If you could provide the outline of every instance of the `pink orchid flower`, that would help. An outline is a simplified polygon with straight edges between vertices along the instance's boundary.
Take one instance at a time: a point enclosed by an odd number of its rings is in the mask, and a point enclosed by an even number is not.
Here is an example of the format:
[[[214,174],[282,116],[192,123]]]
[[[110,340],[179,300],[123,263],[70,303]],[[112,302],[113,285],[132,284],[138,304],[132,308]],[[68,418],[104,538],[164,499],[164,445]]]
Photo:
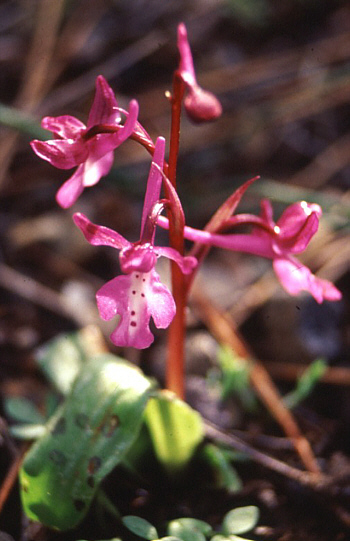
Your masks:
[[[309,269],[291,255],[303,252],[318,229],[319,221],[322,211],[319,205],[302,202],[295,203],[287,207],[277,222],[273,221],[271,203],[265,199],[262,203],[262,213],[260,217],[252,215],[236,215],[225,222],[225,227],[241,224],[253,224],[254,228],[251,234],[219,234],[195,229],[185,226],[184,236],[191,241],[241,252],[249,253],[273,260],[273,268],[281,284],[289,294],[296,295],[303,290],[308,291],[319,304],[324,300],[334,301],[341,299],[341,292],[329,281],[316,277]],[[158,225],[168,229],[168,219],[160,215],[157,219]]]
[[[188,91],[187,95],[184,101],[185,109],[188,115],[193,121],[198,123],[215,120],[222,114],[222,108],[220,103],[214,94],[203,89],[198,85],[194,68],[192,55],[187,35],[187,31],[185,26],[182,22],[178,27],[178,48],[180,55],[180,63],[178,73],[182,79]]]
[[[42,121],[42,127],[53,132],[55,139],[46,141],[35,140],[30,143],[36,154],[56,167],[62,169],[68,169],[78,166],[75,172],[62,186],[57,192],[56,199],[59,205],[64,208],[72,206],[86,187],[92,186],[99,182],[102,176],[108,175],[113,163],[113,151],[123,143],[133,132],[137,123],[138,105],[135,99],[130,102],[125,124],[121,126],[121,112],[113,92],[103,76],[98,76],[96,80],[96,90],[94,100],[88,118],[87,127],[75,117],[67,115],[56,117],[45,117]]]
[[[156,144],[152,163],[148,179],[142,216],[140,240],[135,243],[131,243],[118,233],[108,228],[91,223],[83,214],[77,213],[73,216],[75,223],[81,230],[88,241],[93,245],[99,245],[110,246],[119,250],[120,267],[124,274],[116,277],[104,285],[96,294],[97,302],[100,315],[104,320],[109,320],[119,313],[120,321],[111,336],[113,343],[118,346],[130,346],[140,349],[148,348],[154,339],[149,327],[151,316],[157,328],[165,328],[169,326],[176,312],[175,302],[169,290],[161,281],[155,270],[157,258],[163,256],[175,261],[179,266],[184,274],[190,273],[197,264],[195,257],[182,257],[174,248],[154,246],[154,240],[157,214],[163,209],[163,204],[159,200],[162,178],[161,168],[163,168],[165,143],[164,138],[158,138]]]

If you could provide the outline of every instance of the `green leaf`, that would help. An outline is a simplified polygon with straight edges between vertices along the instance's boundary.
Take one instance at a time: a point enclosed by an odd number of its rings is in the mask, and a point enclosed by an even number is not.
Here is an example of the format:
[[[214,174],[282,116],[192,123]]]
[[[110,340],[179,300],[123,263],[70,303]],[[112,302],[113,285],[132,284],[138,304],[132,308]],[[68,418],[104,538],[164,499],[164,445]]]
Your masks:
[[[179,537],[171,536],[166,536],[161,538],[157,541],[182,541]]]
[[[65,395],[69,392],[76,377],[79,371],[87,360],[87,356],[83,346],[81,333],[78,332],[74,333],[61,335],[47,343],[36,351],[36,360],[42,370],[48,379],[60,393]]]
[[[124,516],[122,519],[123,524],[132,532],[136,535],[148,540],[154,540],[159,538],[156,528],[146,520],[140,517],[136,516],[128,515],[130,516]]]
[[[291,409],[295,407],[303,400],[308,397],[317,383],[327,370],[327,362],[323,359],[317,359],[311,363],[298,380],[297,384],[295,389],[283,398],[283,400],[286,406]]]
[[[175,521],[175,522],[180,524],[184,527],[190,529],[201,532],[202,533],[206,536],[208,536],[212,533],[212,529],[211,525],[204,521],[198,519],[187,517],[183,517],[185,518],[180,518]]]
[[[145,413],[145,421],[151,436],[156,456],[163,465],[169,474],[174,474],[185,467],[191,459],[199,444],[203,439],[204,435],[202,421],[200,415],[184,402],[171,393],[165,391],[158,394],[149,401]]]
[[[218,358],[218,363],[222,372],[222,399],[224,400],[232,395],[238,396],[241,401],[243,406],[249,411],[254,411],[257,403],[255,395],[250,386],[250,376],[251,364],[247,360],[240,357],[228,346],[224,346],[219,349]]]
[[[18,131],[26,133],[33,137],[40,139],[47,139],[50,134],[45,130],[40,127],[39,122],[29,115],[13,107],[8,106],[1,103],[0,106],[0,124],[17,129]]]
[[[4,401],[4,405],[5,411],[7,416],[20,423],[27,424],[44,424],[45,420],[44,416],[39,412],[32,402],[25,398],[21,397],[7,397]]]
[[[251,530],[255,527],[258,521],[259,517],[259,509],[255,506],[247,506],[234,509],[228,512],[225,516],[223,520],[222,529],[224,535],[237,534],[241,534]]]
[[[148,400],[151,388],[149,381],[136,367],[110,354],[105,354],[92,359],[82,367],[75,382],[71,393],[49,422],[44,436],[34,444],[26,456],[20,472],[21,496],[24,508],[28,517],[51,527],[63,530],[71,528],[80,522],[86,513],[101,481],[122,459],[138,435],[142,421],[144,409]]]
[[[190,523],[187,524],[182,522],[183,519],[177,519],[169,522],[167,529],[169,536],[173,536],[179,538],[183,541],[205,541],[206,539],[205,535],[202,530],[202,529],[195,526]],[[195,521],[196,523],[195,519],[189,519]]]
[[[216,475],[216,481],[218,488],[223,488],[232,494],[239,492],[242,488],[242,483],[234,467],[232,466],[230,458],[217,446],[213,444],[207,444],[203,450],[203,455],[205,459],[210,465],[213,468]]]

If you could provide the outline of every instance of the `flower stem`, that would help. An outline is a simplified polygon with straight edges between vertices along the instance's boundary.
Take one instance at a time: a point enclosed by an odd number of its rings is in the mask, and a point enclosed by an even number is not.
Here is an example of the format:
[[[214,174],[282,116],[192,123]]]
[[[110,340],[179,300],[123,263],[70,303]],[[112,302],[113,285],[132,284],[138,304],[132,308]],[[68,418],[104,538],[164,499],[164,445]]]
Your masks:
[[[185,283],[182,272],[177,265],[172,262],[171,266],[172,278],[172,291],[176,306],[176,314],[169,328],[166,370],[166,387],[177,394],[180,398],[184,398],[184,339],[186,295],[185,288]],[[172,111],[168,173],[168,178],[176,190],[176,173],[179,148],[180,134],[181,107],[184,91],[184,85],[182,80],[175,71],[173,82],[173,94],[171,100],[171,107]],[[175,212],[169,212],[169,235],[170,245],[182,255],[184,251],[184,221],[182,216]]]

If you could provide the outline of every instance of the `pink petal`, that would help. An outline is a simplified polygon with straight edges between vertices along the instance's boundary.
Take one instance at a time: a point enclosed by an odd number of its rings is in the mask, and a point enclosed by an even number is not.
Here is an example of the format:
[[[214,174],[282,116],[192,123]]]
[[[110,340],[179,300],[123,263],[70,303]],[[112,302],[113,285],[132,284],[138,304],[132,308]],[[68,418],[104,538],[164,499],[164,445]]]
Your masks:
[[[147,348],[153,342],[154,338],[149,328],[150,317],[152,316],[157,327],[164,328],[169,325],[175,314],[175,303],[169,290],[160,282],[159,277],[155,271],[148,273],[135,273],[119,276],[106,284],[97,292],[97,302],[101,318],[108,320],[119,314],[121,318],[115,330],[111,335],[111,339],[117,346],[134,347],[141,349]]]
[[[266,221],[269,226],[273,229],[275,225],[275,223],[273,219],[273,208],[271,202],[267,199],[263,199],[261,202],[261,217]]]
[[[77,169],[73,175],[63,184],[56,194],[56,200],[62,208],[68,208],[73,205],[84,190],[83,181],[84,163],[77,168]]]
[[[303,225],[308,217],[312,214],[316,214],[317,218],[320,218],[322,214],[322,208],[317,204],[311,204],[301,201],[288,206],[284,211],[279,219],[277,223],[281,231],[288,232],[291,236],[297,233]]]
[[[55,140],[44,141],[34,140],[30,142],[31,146],[36,154],[43,159],[49,162],[54,166],[60,169],[69,169],[82,163],[88,158],[88,146],[81,141],[75,141],[72,139],[61,140],[60,138]]]
[[[326,300],[335,301],[341,298],[341,292],[329,281],[319,278],[312,274],[310,270],[299,262],[291,258],[278,258],[273,261],[273,266],[276,274],[279,280],[288,293],[292,295],[297,295],[300,291],[305,290],[309,292],[319,304]]]
[[[74,213],[73,218],[74,222],[80,229],[90,244],[97,246],[99,245],[110,246],[117,249],[125,248],[131,246],[131,244],[124,237],[113,230],[106,227],[97,225],[93,223],[84,215],[80,213]]]
[[[103,76],[101,75],[96,78],[96,87],[94,100],[90,112],[87,125],[90,128],[95,125],[100,124],[119,124],[121,119],[117,101],[113,91]]]
[[[84,165],[83,185],[86,187],[92,186],[98,183],[101,178],[102,177],[108,174],[113,164],[114,158],[114,152],[109,152],[97,160],[94,158],[93,154],[90,154]]]
[[[157,257],[152,245],[148,243],[144,244],[137,243],[133,244],[126,248],[121,250],[119,257],[121,270],[126,274],[136,271],[138,272],[147,273],[154,268],[156,263]]]
[[[63,139],[75,139],[81,135],[86,129],[86,126],[80,120],[75,117],[68,115],[62,115],[64,116],[52,117],[44,117],[41,124],[43,128],[48,130],[54,133],[56,137],[59,137]]]
[[[120,127],[117,132],[108,134],[104,133],[98,134],[89,140],[88,144],[90,156],[95,160],[98,160],[106,154],[113,151],[117,148],[127,139],[131,136],[135,128],[139,108],[137,100],[132,100],[129,105],[129,110],[124,126]]]
[[[178,25],[178,39],[177,44],[180,56],[180,61],[179,70],[183,79],[186,84],[191,86],[196,84],[196,79],[192,55],[190,47],[188,40],[186,27],[183,22]]]
[[[113,343],[120,347],[134,347],[140,349],[147,348],[153,342],[154,338],[149,328],[150,313],[149,314],[145,297],[141,297],[140,292],[132,286],[135,279],[132,275],[121,275],[106,283],[96,294],[97,303],[100,315],[103,319],[108,320],[119,314],[120,318],[116,328],[113,332],[110,337]]]
[[[276,252],[278,253],[286,252],[295,254],[303,252],[318,229],[319,223],[319,219],[315,211],[313,212],[305,218],[303,222],[299,221],[300,230],[296,230],[293,223],[290,231],[286,227],[277,234],[273,241],[274,247],[276,247]]]
[[[187,274],[191,273],[198,263],[196,258],[191,256],[187,256],[185,257],[181,255],[178,251],[170,247],[164,247],[154,246],[154,252],[159,256],[163,256],[176,262],[180,268],[183,274]]]
[[[140,237],[142,238],[147,217],[151,214],[152,209],[155,203],[159,200],[162,181],[162,176],[161,171],[157,168],[163,169],[165,148],[165,139],[162,137],[158,137],[156,141],[155,148],[147,182],[146,192],[144,201],[141,224],[141,233]]]
[[[150,313],[157,328],[167,328],[170,324],[176,312],[176,306],[172,295],[166,286],[160,282],[159,275],[153,270],[150,274],[149,291],[147,294],[147,300]]]

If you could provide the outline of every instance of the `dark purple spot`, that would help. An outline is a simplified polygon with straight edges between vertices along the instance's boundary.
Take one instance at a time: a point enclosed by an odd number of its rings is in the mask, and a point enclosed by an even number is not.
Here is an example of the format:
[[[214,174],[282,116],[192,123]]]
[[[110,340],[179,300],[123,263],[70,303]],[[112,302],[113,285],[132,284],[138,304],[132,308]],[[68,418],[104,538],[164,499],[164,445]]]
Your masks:
[[[94,456],[90,458],[88,465],[88,472],[90,475],[95,473],[100,467],[102,463],[102,462],[101,458],[97,456]]]
[[[130,324],[130,326],[135,327],[137,326],[137,323],[135,321],[131,321]]]
[[[63,416],[62,418],[60,418],[54,427],[51,433],[53,434],[51,435],[57,435],[64,434],[66,430],[66,420]]]
[[[143,282],[147,281],[145,280],[147,279],[143,278]]]
[[[135,295],[136,293],[135,289],[134,291],[133,289],[132,294]]]
[[[139,274],[136,274],[136,278],[139,278]]]
[[[144,293],[143,293],[141,293],[141,297],[143,297],[144,299],[145,295]]]
[[[135,311],[133,311],[135,310],[131,311],[131,315],[134,316],[135,315]]]
[[[73,502],[75,507],[78,512],[82,511],[85,507],[85,502],[79,499],[75,499]]]

